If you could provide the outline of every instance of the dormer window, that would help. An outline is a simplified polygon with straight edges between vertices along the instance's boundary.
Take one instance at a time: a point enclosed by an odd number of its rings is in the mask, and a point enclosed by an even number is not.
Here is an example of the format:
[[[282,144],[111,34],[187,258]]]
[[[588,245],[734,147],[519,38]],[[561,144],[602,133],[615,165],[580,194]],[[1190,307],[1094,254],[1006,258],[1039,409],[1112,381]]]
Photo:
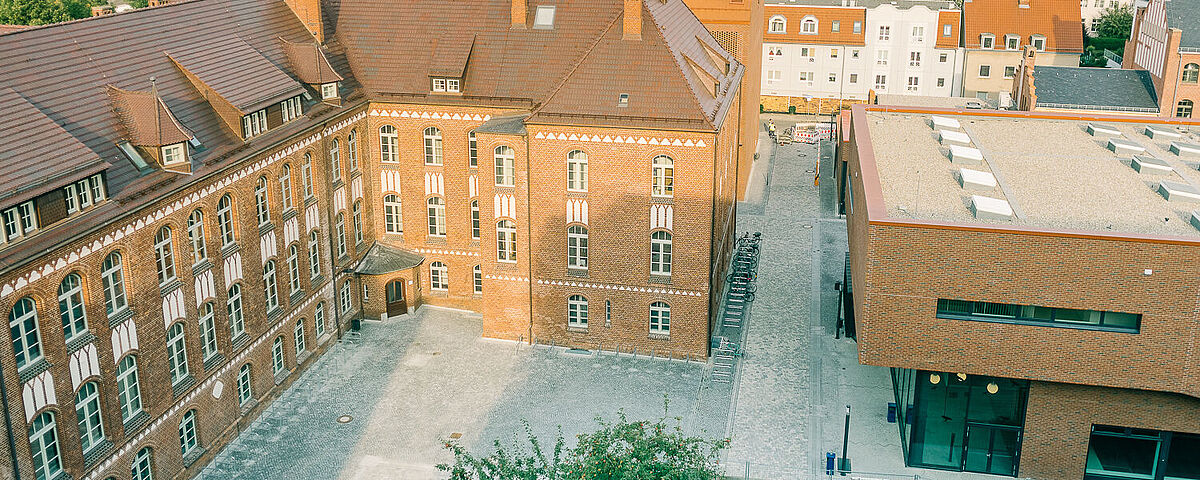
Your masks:
[[[74,183],[64,188],[64,199],[68,215],[82,211],[99,204],[106,198],[105,188],[101,174],[95,174],[86,179]]]
[[[176,144],[168,145],[161,147],[161,156],[163,164],[166,166],[181,164],[187,162],[187,152],[186,143],[178,143]]]
[[[280,103],[283,122],[285,123],[299,117],[303,114],[301,100],[301,96],[294,96]],[[264,125],[264,132],[265,130],[265,123]]]
[[[802,21],[800,34],[816,34],[818,29],[818,24],[817,19],[813,16],[806,16]]]
[[[1013,34],[1005,35],[1005,50],[1015,50],[1019,49],[1019,36]]]
[[[30,234],[37,230],[38,224],[33,201],[26,201],[14,207],[3,210],[0,214],[0,222],[2,222],[2,227],[0,227],[0,241],[11,242]]]
[[[786,32],[786,18],[781,15],[774,15],[770,20],[768,29],[768,33],[781,34]]]
[[[556,10],[556,6],[538,6],[535,15],[533,26],[534,29],[552,29],[553,27]]]
[[[1046,40],[1045,36],[1039,35],[1032,35],[1030,41],[1031,44],[1036,51],[1045,51],[1045,46]]]
[[[265,132],[267,129],[267,121],[266,108],[247,115],[243,116],[243,137],[247,139]]]
[[[461,90],[460,79],[456,78],[432,78],[433,86],[432,90],[435,92],[454,93],[459,93]]]
[[[985,33],[980,35],[980,42],[981,48],[988,49],[994,48],[994,35],[987,33]]]
[[[326,83],[321,85],[321,93],[322,99],[332,99],[338,97],[338,86],[336,82],[332,83]]]
[[[630,97],[628,93],[620,93],[618,100],[618,107],[628,107],[629,101],[629,97]]]

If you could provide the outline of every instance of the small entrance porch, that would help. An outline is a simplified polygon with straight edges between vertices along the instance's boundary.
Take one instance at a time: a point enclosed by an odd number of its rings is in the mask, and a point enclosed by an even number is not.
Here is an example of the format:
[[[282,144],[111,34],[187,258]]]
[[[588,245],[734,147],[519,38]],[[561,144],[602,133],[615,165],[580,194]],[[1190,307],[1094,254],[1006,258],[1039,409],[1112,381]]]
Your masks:
[[[419,267],[425,260],[423,256],[417,253],[397,247],[376,242],[353,269],[363,287],[363,314],[365,318],[377,318],[385,320],[412,312],[421,304]]]

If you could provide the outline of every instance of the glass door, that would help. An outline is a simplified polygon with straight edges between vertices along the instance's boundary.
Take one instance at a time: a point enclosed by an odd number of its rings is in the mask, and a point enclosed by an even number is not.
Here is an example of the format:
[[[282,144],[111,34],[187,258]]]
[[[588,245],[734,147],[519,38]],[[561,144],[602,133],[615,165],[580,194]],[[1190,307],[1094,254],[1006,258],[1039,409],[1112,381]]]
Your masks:
[[[968,423],[966,437],[964,444],[963,467],[964,471],[1011,476],[1015,476],[1019,455],[1020,429],[1007,426],[973,423]]]

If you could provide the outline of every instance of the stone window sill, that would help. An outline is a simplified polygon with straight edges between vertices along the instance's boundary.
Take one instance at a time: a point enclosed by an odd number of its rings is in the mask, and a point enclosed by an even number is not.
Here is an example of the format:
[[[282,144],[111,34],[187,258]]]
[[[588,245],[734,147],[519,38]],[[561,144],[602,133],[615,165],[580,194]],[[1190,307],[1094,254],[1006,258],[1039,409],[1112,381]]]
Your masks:
[[[114,445],[110,440],[106,439],[95,445],[90,449],[84,453],[84,462],[86,467],[90,467],[100,460],[106,457],[114,447]]]
[[[134,316],[134,313],[130,307],[109,316],[109,321],[110,327],[114,328],[118,325],[131,318]]]
[[[203,363],[205,371],[210,371],[220,366],[225,361],[225,357],[221,353],[217,353],[208,358]]]
[[[177,399],[183,395],[193,387],[196,385],[196,380],[190,373],[178,382],[172,385],[172,390],[175,397]]]
[[[192,266],[192,271],[194,277],[206,271],[210,270],[213,266],[212,262],[207,258],[201,260],[197,263]]]
[[[259,225],[259,232],[260,236],[264,235],[268,232],[272,231],[275,227],[273,222],[268,221],[268,222]]]
[[[190,467],[193,463],[200,458],[207,452],[203,447],[197,446],[191,449],[182,459],[183,465],[186,468]]]
[[[243,332],[231,341],[232,347],[234,352],[238,352],[243,348],[249,343],[249,336]]]
[[[48,370],[52,365],[43,357],[28,365],[18,371],[18,376],[21,382],[23,383],[35,377]]]
[[[289,300],[290,305],[296,305],[303,300],[305,295],[303,290],[297,290],[290,295]]]
[[[569,332],[578,333],[588,333],[588,327],[584,326],[568,326],[566,330]]]
[[[243,402],[240,406],[240,412],[243,416],[250,411],[258,405],[258,401],[252,397]]]
[[[285,369],[274,375],[274,381],[275,385],[279,385],[284,382],[291,373],[291,371]]]
[[[572,277],[583,278],[588,278],[588,269],[582,268],[568,267],[567,271],[567,275]]]
[[[309,196],[304,199],[304,204],[305,208],[312,205],[317,203],[317,200],[315,196]],[[316,227],[317,226],[307,226],[310,230]]]
[[[126,438],[131,438],[142,428],[147,425],[150,418],[149,414],[143,410],[139,412],[123,424]]]
[[[66,343],[68,355],[76,351],[93,342],[97,337],[89,331],[84,331]]]
[[[648,336],[649,339],[654,340],[669,340],[669,332],[668,334],[656,333],[650,333]]]
[[[161,296],[165,297],[172,292],[182,286],[182,282],[177,278],[173,278],[164,284],[160,284],[160,292]]]
[[[237,242],[233,242],[229,244],[224,246],[223,246],[220,252],[223,258],[227,258],[234,253],[239,251],[240,247]]]
[[[283,212],[281,217],[283,221],[287,221],[298,216],[298,211],[294,208],[289,208]]]
[[[652,274],[648,278],[649,283],[662,284],[668,285],[672,283],[672,278],[670,275]]]
[[[303,364],[310,356],[311,358],[311,352],[307,351],[303,351],[300,355],[297,356],[297,363],[298,365]]]

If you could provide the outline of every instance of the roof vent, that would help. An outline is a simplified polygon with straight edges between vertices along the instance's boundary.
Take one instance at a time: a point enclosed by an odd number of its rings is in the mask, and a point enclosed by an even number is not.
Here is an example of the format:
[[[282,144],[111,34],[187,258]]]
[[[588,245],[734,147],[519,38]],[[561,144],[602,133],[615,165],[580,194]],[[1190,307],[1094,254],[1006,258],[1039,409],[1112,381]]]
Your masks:
[[[1098,123],[1089,123],[1087,127],[1087,132],[1093,136],[1121,136],[1121,131],[1114,126],[1108,124]]]
[[[1200,191],[1191,185],[1185,183],[1163,180],[1159,182],[1159,194],[1169,201],[1200,202]]]
[[[958,145],[969,146],[971,143],[971,138],[966,133],[949,130],[939,130],[939,141],[944,145],[956,144]]]
[[[1107,148],[1117,154],[1140,154],[1145,152],[1145,147],[1134,141],[1122,138],[1109,138]]]
[[[1165,161],[1149,155],[1133,155],[1131,163],[1131,167],[1140,173],[1147,174],[1169,174],[1173,172],[1173,168]]]
[[[971,147],[956,145],[950,145],[950,159],[953,163],[971,165],[978,165],[982,163],[983,159],[982,152],[978,149]]]
[[[989,191],[993,189],[997,186],[997,181],[992,173],[983,171],[961,168],[959,171],[959,176],[960,186],[965,189],[972,190],[985,190]]]
[[[1157,138],[1162,137],[1168,139],[1177,139],[1182,138],[1182,134],[1175,130],[1161,126],[1151,125],[1146,125],[1144,132],[1145,135],[1151,138]]]
[[[1010,220],[1013,215],[1013,210],[1007,201],[989,197],[974,195],[971,198],[971,209],[976,219],[987,220]]]
[[[620,93],[618,101],[618,107],[627,107],[629,103],[629,97],[630,97],[628,93]]]
[[[1170,143],[1169,151],[1179,156],[1200,156],[1200,145],[1199,145],[1175,141]]]
[[[948,117],[933,115],[930,119],[931,126],[935,129],[950,129],[957,130],[961,129],[961,124],[955,119]]]

